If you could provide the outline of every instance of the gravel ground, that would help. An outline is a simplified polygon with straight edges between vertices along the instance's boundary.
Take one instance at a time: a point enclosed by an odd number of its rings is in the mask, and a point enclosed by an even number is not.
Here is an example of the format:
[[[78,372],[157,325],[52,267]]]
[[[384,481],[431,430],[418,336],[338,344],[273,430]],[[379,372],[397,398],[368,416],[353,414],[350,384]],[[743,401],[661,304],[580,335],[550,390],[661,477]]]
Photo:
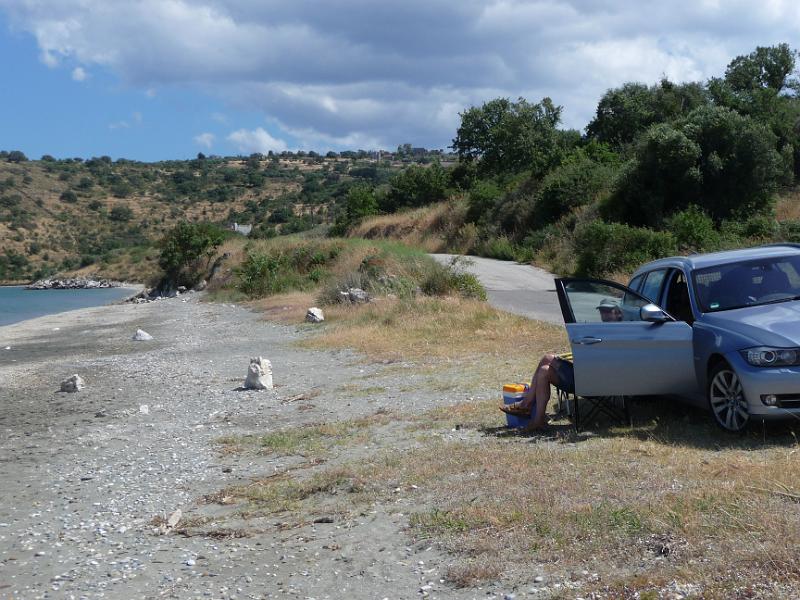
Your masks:
[[[284,530],[275,522],[244,538],[185,537],[159,533],[152,520],[180,510],[191,516],[200,497],[249,478],[285,468],[292,459],[220,454],[213,441],[224,435],[271,431],[295,425],[374,414],[380,408],[413,413],[442,403],[442,392],[394,392],[414,376],[411,365],[367,364],[349,352],[311,352],[292,344],[307,333],[307,326],[291,327],[261,321],[258,316],[240,307],[199,302],[196,294],[181,298],[140,305],[121,305],[80,310],[0,328],[0,482],[0,598],[328,598],[503,597],[502,590],[455,590],[442,584],[441,576],[449,558],[428,545],[412,545],[405,531],[410,505],[378,506],[347,522],[308,524]],[[264,355],[272,361],[276,390],[260,392],[240,391],[250,356]],[[76,372],[86,380],[87,388],[76,394],[58,393],[59,382]],[[309,391],[317,396],[301,410],[284,400]],[[152,342],[134,342],[130,338],[138,326],[155,336]],[[384,388],[382,393],[353,393],[361,385],[367,390]],[[447,401],[462,401],[465,395],[452,393]]]

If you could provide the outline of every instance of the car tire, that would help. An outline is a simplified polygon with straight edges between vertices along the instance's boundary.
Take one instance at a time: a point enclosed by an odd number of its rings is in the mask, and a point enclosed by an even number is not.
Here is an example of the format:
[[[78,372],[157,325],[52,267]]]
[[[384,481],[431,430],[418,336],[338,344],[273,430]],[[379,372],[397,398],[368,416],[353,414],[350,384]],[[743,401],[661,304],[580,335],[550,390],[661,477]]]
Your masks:
[[[707,394],[709,408],[715,421],[723,430],[733,433],[739,433],[745,431],[751,420],[748,405],[738,376],[731,366],[725,362],[721,362],[713,367],[709,376]]]

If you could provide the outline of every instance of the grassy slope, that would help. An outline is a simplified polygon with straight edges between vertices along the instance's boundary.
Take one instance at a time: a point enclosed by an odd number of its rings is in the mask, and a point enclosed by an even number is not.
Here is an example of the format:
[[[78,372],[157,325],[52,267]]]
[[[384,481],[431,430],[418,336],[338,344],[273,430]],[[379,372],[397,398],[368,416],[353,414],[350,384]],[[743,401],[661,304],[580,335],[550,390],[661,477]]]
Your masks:
[[[301,189],[305,173],[327,170],[335,161],[281,160],[278,168],[287,176],[266,178],[261,186],[250,186],[237,182],[224,182],[224,170],[241,170],[246,167],[242,159],[211,161],[209,181],[199,190],[185,195],[175,188],[173,177],[176,172],[191,170],[197,178],[196,161],[176,161],[165,163],[146,163],[120,162],[103,165],[100,173],[94,172],[83,163],[29,161],[16,164],[0,161],[0,254],[16,253],[27,258],[29,265],[14,277],[0,277],[0,282],[28,281],[40,270],[64,273],[96,273],[122,279],[146,280],[155,274],[154,259],[157,253],[151,246],[177,220],[197,221],[202,220],[227,224],[229,211],[241,211],[249,204],[264,202]],[[230,197],[221,203],[208,198],[209,189],[224,187],[231,189]],[[328,208],[293,202],[290,207],[297,216]],[[134,215],[127,221],[116,221],[110,216],[114,207],[128,207]],[[78,201],[71,203],[59,199],[66,190],[76,191]],[[114,188],[113,181],[122,182],[128,186],[124,197]],[[79,269],[81,258],[94,259],[93,264]],[[81,187],[80,182],[87,178],[91,185]],[[268,161],[261,161],[261,171],[268,166]]]

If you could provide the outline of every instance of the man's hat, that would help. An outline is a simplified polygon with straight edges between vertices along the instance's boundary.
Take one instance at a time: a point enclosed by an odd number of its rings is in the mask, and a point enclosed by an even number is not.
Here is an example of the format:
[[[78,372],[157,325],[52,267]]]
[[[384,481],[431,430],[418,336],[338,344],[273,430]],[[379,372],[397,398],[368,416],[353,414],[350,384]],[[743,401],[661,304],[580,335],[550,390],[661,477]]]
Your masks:
[[[604,309],[610,309],[619,308],[618,303],[609,298],[604,298],[596,308],[599,310]]]

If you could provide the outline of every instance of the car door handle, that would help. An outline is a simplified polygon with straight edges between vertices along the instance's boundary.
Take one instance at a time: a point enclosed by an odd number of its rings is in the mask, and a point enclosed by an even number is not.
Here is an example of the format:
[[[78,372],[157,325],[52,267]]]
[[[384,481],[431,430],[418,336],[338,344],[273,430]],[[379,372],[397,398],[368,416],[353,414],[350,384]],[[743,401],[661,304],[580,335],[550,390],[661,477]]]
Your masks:
[[[601,338],[587,336],[582,338],[576,339],[571,340],[572,343],[579,345],[590,345],[602,342]]]

